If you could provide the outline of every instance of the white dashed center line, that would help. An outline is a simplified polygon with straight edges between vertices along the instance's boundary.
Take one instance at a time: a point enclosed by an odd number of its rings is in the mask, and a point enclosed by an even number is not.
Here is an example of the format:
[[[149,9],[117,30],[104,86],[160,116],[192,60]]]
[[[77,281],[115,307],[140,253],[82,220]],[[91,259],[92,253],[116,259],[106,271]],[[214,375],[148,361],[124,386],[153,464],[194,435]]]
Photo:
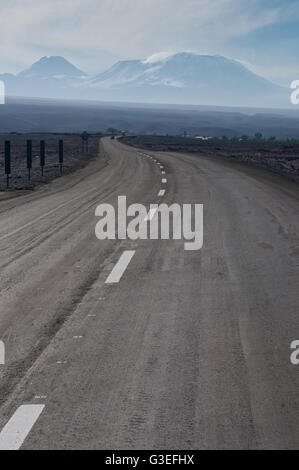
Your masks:
[[[157,211],[157,208],[151,208],[148,214],[144,220],[147,221],[148,221],[152,220],[154,216]]]
[[[135,253],[135,250],[128,250],[123,253],[120,258],[116,265],[114,267],[110,274],[105,282],[107,284],[114,283],[118,283],[122,277],[129,264]]]
[[[159,197],[161,197],[165,195],[165,190],[160,190],[158,194]]]
[[[0,436],[0,450],[17,450],[21,447],[27,436],[42,412],[45,406],[46,405],[34,405],[23,405],[19,407],[11,418],[1,431]]]
[[[167,179],[165,178],[163,178],[162,181],[162,183],[167,183]]]

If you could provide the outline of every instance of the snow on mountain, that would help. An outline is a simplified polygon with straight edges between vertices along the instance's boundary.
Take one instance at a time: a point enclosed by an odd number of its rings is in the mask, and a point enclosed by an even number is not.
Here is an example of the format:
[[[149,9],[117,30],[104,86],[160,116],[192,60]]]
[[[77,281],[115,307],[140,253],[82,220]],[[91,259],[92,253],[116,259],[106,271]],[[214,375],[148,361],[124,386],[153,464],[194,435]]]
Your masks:
[[[72,64],[64,58],[59,56],[51,56],[49,57],[45,56],[33,64],[30,68],[25,70],[17,75],[21,78],[74,78],[83,77],[87,75]]]
[[[289,107],[289,90],[280,87],[257,75],[250,71],[240,62],[220,56],[203,55],[185,52],[173,54],[162,52],[141,60],[121,60],[107,70],[94,77],[90,77],[62,57],[43,57],[29,68],[16,76],[8,74],[0,75],[0,80],[4,80],[7,95],[56,98],[89,99],[93,100],[180,104],[196,104],[230,106],[283,107]]]
[[[163,54],[157,54],[145,60],[135,60],[121,61],[117,63],[107,71],[98,75],[91,80],[91,84],[96,84],[101,86],[136,85],[149,85],[156,86],[163,85],[188,88],[204,88],[212,85],[239,86],[250,85],[251,88],[271,87],[275,86],[263,78],[256,75],[247,69],[239,62],[220,56],[214,56],[202,55],[191,53],[180,53],[171,55]]]
[[[288,106],[288,97],[284,89],[251,72],[240,62],[220,56],[203,55],[183,52],[174,54],[161,53],[155,54],[147,59],[120,61],[108,70],[91,79],[87,83],[90,88],[96,90],[106,90],[107,99],[111,99],[112,95],[119,100],[170,103],[203,104],[232,105],[279,106]]]

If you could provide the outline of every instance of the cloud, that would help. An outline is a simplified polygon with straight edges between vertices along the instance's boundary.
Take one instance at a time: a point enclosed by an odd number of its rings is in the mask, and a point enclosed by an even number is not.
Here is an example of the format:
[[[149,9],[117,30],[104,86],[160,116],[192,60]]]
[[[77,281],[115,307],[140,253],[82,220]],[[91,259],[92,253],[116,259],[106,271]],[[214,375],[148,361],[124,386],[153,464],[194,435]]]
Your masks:
[[[12,0],[6,4],[0,3],[0,13],[1,69],[7,64],[14,64],[15,68],[23,68],[43,55],[65,55],[80,67],[95,71],[101,68],[101,64],[121,58],[146,58],[158,51],[164,50],[170,53],[185,50],[207,53],[221,53],[229,41],[276,22],[282,18],[286,21],[290,15],[296,15],[297,1],[257,0],[213,0],[131,0]],[[290,9],[284,7],[287,2]]]

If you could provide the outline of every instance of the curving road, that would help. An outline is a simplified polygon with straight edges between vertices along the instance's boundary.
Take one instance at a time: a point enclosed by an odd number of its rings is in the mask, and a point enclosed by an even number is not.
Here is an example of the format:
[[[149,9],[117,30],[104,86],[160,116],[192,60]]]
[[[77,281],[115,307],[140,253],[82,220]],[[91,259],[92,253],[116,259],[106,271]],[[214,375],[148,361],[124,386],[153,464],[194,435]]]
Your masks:
[[[6,346],[6,364],[0,367],[0,448],[52,449],[299,449],[299,367],[290,363],[290,343],[299,338],[299,189],[295,184],[264,171],[211,158],[180,154],[143,152],[104,138],[97,160],[75,174],[64,177],[30,195],[0,201],[0,338]],[[129,203],[204,203],[204,245],[201,251],[184,251],[184,240],[100,241],[95,237],[95,208],[102,202],[116,204],[118,195],[126,195]],[[165,175],[161,173],[159,162],[164,165]],[[106,282],[111,275],[115,282]]]

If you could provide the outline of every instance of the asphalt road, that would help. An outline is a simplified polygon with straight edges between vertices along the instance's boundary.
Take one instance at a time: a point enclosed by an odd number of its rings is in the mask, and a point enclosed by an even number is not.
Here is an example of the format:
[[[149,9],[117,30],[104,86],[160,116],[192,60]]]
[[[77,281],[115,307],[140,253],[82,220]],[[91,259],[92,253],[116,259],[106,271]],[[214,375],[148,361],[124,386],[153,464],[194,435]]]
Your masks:
[[[79,172],[62,178],[30,195],[0,201],[0,338],[6,345],[6,364],[0,367],[0,448],[50,449],[299,449],[299,367],[290,363],[290,343],[299,338],[299,188],[293,183],[264,171],[210,158],[179,154],[143,152],[104,138],[98,159]],[[95,236],[95,207],[102,202],[116,204],[118,195],[126,195],[129,203],[204,203],[204,245],[200,251],[184,251],[184,240],[119,240],[99,241]],[[116,272],[122,257],[123,277]],[[113,284],[106,282],[110,275],[115,277]],[[144,153],[154,156],[158,162],[146,157]],[[163,176],[158,161],[164,165]]]

